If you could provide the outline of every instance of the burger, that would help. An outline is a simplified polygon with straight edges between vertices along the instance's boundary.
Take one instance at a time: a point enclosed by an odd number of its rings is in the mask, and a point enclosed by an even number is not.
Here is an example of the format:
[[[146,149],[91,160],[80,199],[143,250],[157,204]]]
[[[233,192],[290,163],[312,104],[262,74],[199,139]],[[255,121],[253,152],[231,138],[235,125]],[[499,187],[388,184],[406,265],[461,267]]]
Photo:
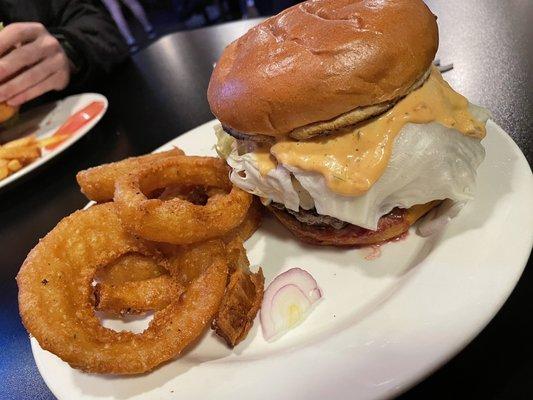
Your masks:
[[[7,103],[3,102],[5,103],[0,103],[0,126],[10,119],[17,113],[18,109],[18,108],[10,106]]]
[[[212,74],[208,90],[208,99],[212,112],[221,123],[216,128],[217,150],[231,168],[231,181],[244,190],[258,196],[279,221],[301,240],[318,245],[350,246],[375,244],[401,235],[420,218],[438,206],[463,204],[473,198],[475,192],[476,172],[485,155],[481,142],[486,132],[487,111],[468,102],[466,98],[453,90],[433,64],[438,45],[438,30],[436,18],[422,0],[313,0],[298,4],[266,20],[226,47]]]

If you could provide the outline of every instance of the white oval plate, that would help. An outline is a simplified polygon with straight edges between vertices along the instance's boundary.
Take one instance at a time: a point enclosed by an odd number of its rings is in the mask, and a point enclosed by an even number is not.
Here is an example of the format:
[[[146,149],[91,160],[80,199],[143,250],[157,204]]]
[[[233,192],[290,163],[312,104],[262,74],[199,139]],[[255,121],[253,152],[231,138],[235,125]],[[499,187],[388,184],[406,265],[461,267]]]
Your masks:
[[[94,101],[100,101],[104,102],[104,109],[93,119],[80,128],[70,137],[53,150],[43,150],[41,156],[36,160],[15,173],[0,181],[0,189],[42,165],[68,148],[86,134],[96,125],[106,112],[108,107],[108,101],[106,97],[100,94],[94,93],[85,93],[68,97],[57,102],[44,105],[26,112],[17,117],[18,118],[13,127],[0,131],[0,143],[27,135],[34,134],[40,139],[52,136],[59,127],[72,115],[89,104]]]
[[[480,168],[477,199],[467,206],[440,237],[424,239],[411,232],[406,240],[383,245],[379,258],[367,260],[370,249],[348,250],[307,246],[296,242],[274,219],[267,219],[262,227],[246,244],[252,264],[263,266],[267,284],[279,273],[292,267],[304,267],[316,278],[325,296],[304,323],[270,345],[262,338],[258,319],[246,340],[231,351],[209,331],[201,342],[182,357],[142,376],[126,377],[101,376],[86,374],[74,369],[49,352],[42,350],[35,339],[31,340],[33,353],[39,370],[50,389],[60,399],[236,399],[313,399],[336,398],[379,399],[395,395],[405,390],[451,358],[476,336],[493,317],[507,299],[520,276],[529,256],[533,240],[533,176],[525,158],[510,137],[493,122],[489,122],[486,140],[487,157]],[[182,135],[163,147],[179,146],[189,154],[213,155],[213,121]],[[107,326],[119,327],[112,320]]]

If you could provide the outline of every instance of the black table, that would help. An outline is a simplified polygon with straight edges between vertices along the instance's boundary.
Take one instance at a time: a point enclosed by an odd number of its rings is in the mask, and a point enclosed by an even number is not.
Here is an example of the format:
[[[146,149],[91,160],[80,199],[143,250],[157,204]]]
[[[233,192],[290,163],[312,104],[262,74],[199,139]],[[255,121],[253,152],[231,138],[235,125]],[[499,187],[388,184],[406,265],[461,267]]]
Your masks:
[[[28,337],[20,322],[17,309],[15,275],[29,250],[63,217],[84,205],[86,201],[79,191],[74,178],[76,171],[95,165],[151,151],[180,134],[212,118],[205,95],[212,66],[226,44],[243,33],[258,21],[251,20],[227,24],[195,31],[177,33],[163,38],[138,54],[106,84],[103,90],[111,104],[108,114],[94,130],[69,150],[18,185],[0,193],[0,399],[46,399],[53,398],[36,369],[30,349]],[[532,3],[524,0],[455,0],[439,1],[427,1],[439,18],[441,41],[439,56],[443,63],[453,62],[456,68],[444,76],[449,82],[473,101],[491,108],[495,118],[520,146],[531,164],[533,160],[532,125],[532,53],[533,29],[529,18],[533,11]],[[406,399],[430,399],[473,398],[494,399],[532,398],[533,352],[531,333],[533,326],[533,279],[531,271],[527,268],[514,293],[493,321],[469,346],[444,367],[402,397]]]

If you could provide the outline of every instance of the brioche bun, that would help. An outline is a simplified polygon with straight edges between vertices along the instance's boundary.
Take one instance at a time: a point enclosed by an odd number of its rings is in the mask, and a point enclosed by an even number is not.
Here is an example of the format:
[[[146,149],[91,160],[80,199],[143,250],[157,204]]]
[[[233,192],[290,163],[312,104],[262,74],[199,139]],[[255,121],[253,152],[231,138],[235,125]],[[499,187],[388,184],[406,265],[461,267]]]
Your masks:
[[[222,124],[238,132],[275,136],[281,136],[308,125],[333,120],[345,114],[356,111],[359,120],[384,111],[402,97],[408,94],[425,75],[432,63],[438,46],[438,29],[435,17],[422,0],[316,0],[298,4],[256,26],[226,48],[215,68],[208,89],[208,100],[212,111]],[[349,117],[346,123],[354,123]]]

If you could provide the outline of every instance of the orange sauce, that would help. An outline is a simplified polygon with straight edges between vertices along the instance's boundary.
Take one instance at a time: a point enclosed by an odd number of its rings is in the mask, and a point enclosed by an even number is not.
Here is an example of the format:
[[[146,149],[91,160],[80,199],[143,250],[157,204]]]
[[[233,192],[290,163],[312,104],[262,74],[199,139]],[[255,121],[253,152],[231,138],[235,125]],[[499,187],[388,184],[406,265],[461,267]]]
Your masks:
[[[258,164],[260,174],[263,176],[267,175],[269,171],[274,169],[278,166],[276,160],[267,148],[266,150],[255,151],[253,154]]]
[[[473,117],[469,111],[467,99],[452,89],[437,69],[433,68],[428,80],[420,87],[401,100],[389,111],[371,120],[350,127],[339,129],[333,134],[317,137],[303,141],[297,141],[287,138],[279,141],[271,147],[270,152],[278,162],[305,170],[320,173],[325,177],[327,185],[335,193],[351,196],[361,195],[368,191],[384,172],[390,159],[395,138],[407,123],[423,124],[436,122],[446,127],[454,129],[465,135],[482,139],[486,134],[484,124]],[[266,152],[258,156],[260,170],[263,175],[276,166]]]
[[[48,150],[52,150],[57,147],[79,130],[83,126],[96,117],[101,113],[105,106],[104,102],[100,101],[94,101],[68,118],[66,122],[58,128],[58,130],[54,133],[52,137],[58,139],[53,141],[48,145],[44,147]]]

